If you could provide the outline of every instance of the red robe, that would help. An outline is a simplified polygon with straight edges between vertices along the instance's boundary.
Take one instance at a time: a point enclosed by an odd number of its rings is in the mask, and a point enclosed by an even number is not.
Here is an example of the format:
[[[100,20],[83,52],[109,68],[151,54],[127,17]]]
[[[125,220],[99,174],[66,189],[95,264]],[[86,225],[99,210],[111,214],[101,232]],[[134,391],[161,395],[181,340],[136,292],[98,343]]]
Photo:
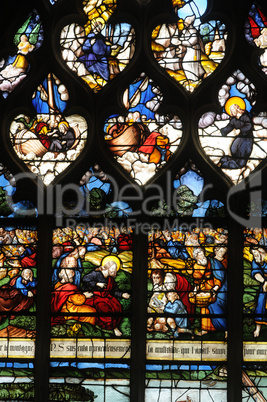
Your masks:
[[[153,152],[157,142],[157,137],[162,137],[162,136],[160,133],[156,132],[152,132],[147,138],[143,144],[139,147],[139,151],[143,153],[150,154]],[[163,148],[168,149],[169,149],[171,145],[167,145]],[[163,137],[166,138],[164,135]]]
[[[26,267],[35,267],[36,265],[36,263],[37,253],[35,252],[30,255],[26,256],[22,258],[21,259],[21,265],[23,268]]]
[[[67,284],[63,284],[51,293],[51,312],[54,313],[60,313],[63,306],[66,302],[69,296],[78,292],[79,292],[79,290],[76,285],[69,283],[65,283]],[[51,325],[62,324],[66,323],[65,322],[65,318],[62,316],[52,316],[51,319]]]
[[[111,294],[116,287],[116,283],[113,277],[109,277],[106,289],[102,291],[94,291],[94,296],[86,300],[86,304],[92,307],[94,307],[99,315],[96,320],[96,324],[103,329],[112,330],[118,326],[121,320],[122,307],[118,299]],[[120,315],[106,316],[107,313],[116,313]],[[103,316],[100,314],[104,314]]]
[[[193,288],[186,278],[178,274],[176,274],[177,280],[176,288],[175,289],[179,295],[179,296],[187,311],[187,313],[193,315],[195,312],[195,305],[190,302],[189,299],[189,293],[192,292]],[[189,317],[190,322],[192,322],[194,317]]]
[[[14,286],[18,277],[19,276],[13,277],[8,285],[4,285],[0,290],[0,313],[14,313],[23,311],[28,310],[30,306],[34,303],[34,297],[30,297],[23,295],[21,291],[15,288]],[[32,293],[35,295],[37,290],[31,289]],[[0,320],[4,317],[6,315],[1,315]]]
[[[155,147],[156,143],[156,139],[160,134],[157,132],[152,132],[147,138],[141,147],[139,147],[139,151],[143,153],[151,154],[153,151]]]
[[[46,148],[48,149],[51,143],[51,141],[47,135],[43,134],[39,134],[39,138],[41,142],[45,147]]]

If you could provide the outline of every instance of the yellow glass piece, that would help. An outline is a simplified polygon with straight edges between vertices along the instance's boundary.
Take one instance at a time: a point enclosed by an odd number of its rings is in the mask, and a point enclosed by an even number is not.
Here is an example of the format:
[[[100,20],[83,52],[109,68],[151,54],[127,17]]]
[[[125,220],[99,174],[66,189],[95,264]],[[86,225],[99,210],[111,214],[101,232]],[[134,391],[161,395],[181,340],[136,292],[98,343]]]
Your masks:
[[[105,257],[104,257],[102,261],[101,260],[101,265],[103,266],[109,262],[110,261],[114,261],[117,266],[117,271],[119,270],[121,266],[121,262],[119,258],[115,256],[110,255]]]
[[[241,109],[245,110],[246,109],[246,105],[244,100],[242,98],[235,96],[228,99],[225,105],[225,110],[227,114],[231,116],[230,107],[234,104],[238,105]]]

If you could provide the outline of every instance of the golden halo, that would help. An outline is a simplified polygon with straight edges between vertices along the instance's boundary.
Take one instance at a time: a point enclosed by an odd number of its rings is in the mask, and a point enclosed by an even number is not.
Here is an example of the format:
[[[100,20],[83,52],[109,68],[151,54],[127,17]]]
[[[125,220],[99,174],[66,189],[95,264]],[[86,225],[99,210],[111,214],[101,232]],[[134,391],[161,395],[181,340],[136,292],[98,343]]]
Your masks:
[[[231,116],[230,109],[230,107],[234,104],[238,105],[241,109],[245,110],[246,109],[246,105],[244,100],[241,97],[235,96],[231,97],[230,97],[225,104],[225,110],[227,114]]]
[[[101,30],[103,29],[105,25],[105,21],[104,20],[102,17],[98,17],[94,19],[93,19],[91,23],[91,27],[94,28],[94,26],[99,25],[97,24],[101,24]]]
[[[69,127],[69,125],[67,121],[61,121],[60,123],[59,121],[58,128],[63,124],[67,126],[68,129]]]
[[[118,257],[110,255],[105,257],[104,257],[101,262],[101,266],[106,266],[104,265],[110,261],[112,261],[116,263],[117,267],[117,272],[121,267],[121,261]]]

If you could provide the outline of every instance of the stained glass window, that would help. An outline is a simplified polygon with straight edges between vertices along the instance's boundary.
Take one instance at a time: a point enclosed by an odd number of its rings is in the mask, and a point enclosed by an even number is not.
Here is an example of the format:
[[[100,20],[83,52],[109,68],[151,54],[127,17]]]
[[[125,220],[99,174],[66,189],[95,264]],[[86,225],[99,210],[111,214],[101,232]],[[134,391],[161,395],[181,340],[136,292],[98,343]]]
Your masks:
[[[166,376],[156,376],[157,380],[148,382],[147,395],[151,396],[153,382],[162,392],[154,390],[153,397],[174,399],[174,395],[195,397],[195,392],[205,395],[205,390],[191,392],[179,390],[180,386],[175,385],[174,377],[186,379],[188,370],[189,382],[185,388],[199,387],[190,382],[190,372],[196,371],[198,380],[205,377],[204,373],[199,367],[185,366],[185,362],[190,363],[190,361],[206,363],[214,360],[226,363],[227,359],[227,321],[226,317],[227,301],[227,230],[223,228],[201,230],[197,227],[194,231],[186,232],[179,228],[171,233],[167,230],[149,233],[148,287],[147,328],[147,360],[153,360],[158,361],[167,359],[173,363],[184,363],[180,366],[171,366],[166,372]],[[226,401],[225,381],[221,390],[216,389],[213,397],[211,392],[210,399],[218,397]],[[147,377],[152,379],[150,369],[154,370],[148,366]],[[215,370],[218,376],[219,367]],[[198,395],[199,400],[205,397]]]
[[[32,118],[23,114],[18,115],[13,121],[10,127],[10,137],[13,148],[18,156],[34,174],[40,177],[46,185],[50,184],[56,176],[66,169],[72,161],[76,159],[84,148],[87,137],[87,125],[83,117],[75,115],[64,117],[63,113],[66,107],[69,96],[67,89],[54,74],[49,73],[46,79],[37,88],[32,97],[32,103],[36,111],[36,115]]]
[[[124,22],[116,24],[110,24],[109,20],[115,11],[116,14],[117,0],[107,1],[99,1],[85,0],[83,3],[83,10],[88,21],[82,26],[75,22],[64,27],[62,31],[60,40],[62,57],[69,68],[85,81],[88,86],[97,92],[111,79],[123,71],[133,56],[135,48],[135,33],[133,27],[129,24]]]
[[[37,50],[42,44],[44,38],[42,20],[41,22],[40,16],[36,10],[30,13],[21,26],[19,27],[14,36],[13,42],[16,47],[16,53],[1,60],[0,81],[0,90],[2,91],[2,95],[6,98],[26,76],[30,68],[29,62],[27,60],[27,55],[33,51]]]
[[[27,400],[32,400],[34,393],[34,365],[36,330],[36,315],[37,269],[37,232],[34,228],[30,229],[25,229],[22,227],[9,227],[0,228],[1,237],[0,302],[1,319],[0,324],[1,374],[1,388],[0,393],[3,400],[9,399],[14,400],[15,398]],[[7,359],[5,363],[2,359]]]
[[[153,365],[148,365],[146,375],[146,401],[153,400],[162,401],[166,400],[183,401],[185,402],[195,400],[210,402],[213,401],[226,401],[227,396],[226,385],[227,381],[226,370],[225,366],[193,365],[164,365],[157,364]]]
[[[135,80],[123,94],[123,99],[124,105],[128,112],[126,118],[118,115],[113,115],[105,121],[105,139],[110,150],[119,164],[125,169],[138,184],[145,184],[156,172],[161,167],[167,162],[176,150],[181,138],[182,130],[182,124],[180,120],[177,116],[163,116],[157,113],[158,108],[162,102],[162,93],[159,87],[145,74],[141,74],[139,78]]]
[[[267,9],[264,0],[216,0],[30,0],[6,2],[1,14],[0,81],[0,401],[185,402],[250,402],[267,400],[266,329],[266,288],[267,233],[266,210],[267,66]]]
[[[190,92],[193,92],[198,85],[207,77],[214,72],[218,65],[224,57],[226,46],[227,32],[225,24],[220,21],[213,20],[202,22],[201,18],[205,12],[208,4],[207,0],[192,1],[179,1],[173,0],[173,10],[176,17],[174,22],[157,26],[153,31],[151,46],[155,57],[159,64],[173,79],[177,81]]]
[[[83,384],[72,384],[72,393],[80,400],[86,396],[104,401],[110,398],[120,397],[120,394],[129,395],[129,359],[131,355],[131,315],[132,249],[132,231],[103,228],[85,228],[79,225],[75,229],[67,228],[58,228],[53,231],[53,256],[51,307],[51,358],[78,359],[79,363],[74,366],[72,362],[67,363],[51,362],[50,395],[51,400],[57,400],[56,391],[66,393],[66,399],[71,391],[66,376],[75,377],[77,373],[85,379]],[[100,359],[104,359],[110,363],[100,364]]]

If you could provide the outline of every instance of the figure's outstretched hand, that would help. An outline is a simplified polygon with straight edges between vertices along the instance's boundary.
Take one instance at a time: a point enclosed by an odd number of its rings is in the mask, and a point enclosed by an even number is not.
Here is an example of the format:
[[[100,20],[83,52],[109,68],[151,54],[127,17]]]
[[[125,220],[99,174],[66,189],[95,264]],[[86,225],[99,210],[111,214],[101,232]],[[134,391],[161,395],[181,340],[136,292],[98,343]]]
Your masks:
[[[97,285],[96,286],[100,287],[101,288],[106,288],[107,286],[107,284],[105,283],[99,282],[95,284]]]
[[[126,293],[123,293],[122,296],[122,298],[127,299],[131,298],[130,297],[130,294]]]
[[[85,292],[83,293],[86,298],[90,298],[93,297],[94,294],[91,292]]]

